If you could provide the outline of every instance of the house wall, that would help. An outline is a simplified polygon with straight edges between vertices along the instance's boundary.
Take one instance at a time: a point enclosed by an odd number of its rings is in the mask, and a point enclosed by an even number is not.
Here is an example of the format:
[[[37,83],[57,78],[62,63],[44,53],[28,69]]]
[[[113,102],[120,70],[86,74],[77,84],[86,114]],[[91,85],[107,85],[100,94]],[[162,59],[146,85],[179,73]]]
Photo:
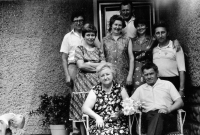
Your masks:
[[[0,0],[0,53],[0,114],[11,112],[24,114],[26,117],[26,123],[23,130],[13,130],[13,134],[48,134],[49,132],[48,128],[41,126],[41,117],[37,116],[33,117],[28,116],[28,112],[36,108],[40,102],[39,99],[39,95],[46,93],[50,95],[55,93],[60,94],[67,94],[69,90],[66,85],[65,82],[64,72],[62,66],[61,55],[59,51],[62,40],[65,34],[71,30],[70,26],[71,22],[70,20],[72,12],[81,9],[86,15],[87,22],[93,22],[93,0],[19,0]]]
[[[187,70],[186,79],[186,90],[185,108],[187,112],[187,115],[186,128],[188,128],[190,132],[190,135],[199,135],[200,133],[200,53],[199,55],[200,49],[200,1],[198,0],[156,0],[157,3],[159,8],[159,19],[161,20],[165,20],[168,22],[169,26],[170,37],[174,39],[178,39],[180,42],[186,55],[185,54]]]

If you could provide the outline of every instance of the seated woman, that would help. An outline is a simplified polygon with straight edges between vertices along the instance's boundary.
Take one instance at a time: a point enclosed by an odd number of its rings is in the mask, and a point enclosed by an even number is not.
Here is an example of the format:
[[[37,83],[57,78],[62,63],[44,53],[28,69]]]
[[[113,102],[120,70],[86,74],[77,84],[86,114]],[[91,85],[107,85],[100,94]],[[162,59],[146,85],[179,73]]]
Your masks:
[[[85,103],[83,104],[82,111],[86,114],[93,118],[90,122],[90,131],[89,131],[91,135],[103,134],[104,135],[115,135],[113,134],[128,135],[129,133],[128,124],[126,120],[125,116],[123,116],[120,110],[122,109],[121,103],[123,99],[127,98],[129,97],[124,87],[116,82],[114,81],[116,73],[115,72],[112,66],[112,64],[108,63],[103,63],[97,67],[97,71],[100,83],[93,87],[90,91],[88,96],[86,99]]]
[[[24,126],[25,122],[25,117],[19,114],[10,113],[6,113],[6,114],[0,116],[0,135],[12,135],[12,133],[10,129],[10,127],[17,128],[21,128],[21,130]]]

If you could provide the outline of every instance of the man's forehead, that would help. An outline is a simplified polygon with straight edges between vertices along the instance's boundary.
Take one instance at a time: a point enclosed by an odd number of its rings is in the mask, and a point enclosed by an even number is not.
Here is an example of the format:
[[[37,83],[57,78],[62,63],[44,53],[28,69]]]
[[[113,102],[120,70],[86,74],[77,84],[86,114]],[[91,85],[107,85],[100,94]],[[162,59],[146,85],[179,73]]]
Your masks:
[[[144,69],[144,74],[154,73],[155,72],[153,68],[149,68],[151,69]]]

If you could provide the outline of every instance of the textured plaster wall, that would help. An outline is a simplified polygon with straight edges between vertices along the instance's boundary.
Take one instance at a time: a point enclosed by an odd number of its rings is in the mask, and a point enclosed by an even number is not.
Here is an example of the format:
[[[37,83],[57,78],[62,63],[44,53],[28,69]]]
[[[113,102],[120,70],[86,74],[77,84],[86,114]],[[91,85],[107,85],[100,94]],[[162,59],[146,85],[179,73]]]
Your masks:
[[[189,87],[186,90],[186,96],[187,102],[185,102],[187,113],[187,120],[186,125],[188,126],[190,133],[188,134],[193,135],[200,135],[200,1],[198,0],[157,0],[157,2],[159,2],[160,15],[160,19],[163,19],[168,21],[169,22],[170,30],[170,34],[172,38],[177,38],[180,42],[183,47],[183,48],[187,55],[186,54],[187,74],[187,79],[186,84],[188,85],[189,83]]]
[[[172,38],[177,38],[180,42],[183,47],[184,50],[187,54],[187,60],[188,68],[189,68],[187,72],[190,74],[191,84],[194,86],[200,86],[200,54],[199,56],[200,48],[200,1],[198,0],[166,0],[162,1],[160,0],[160,19],[167,20],[169,24],[170,28],[170,34]]]
[[[19,0],[15,0],[4,1],[0,0],[0,114],[11,112],[25,114],[39,105],[39,95],[43,93],[47,93],[51,95],[55,93],[60,94],[67,94],[67,87],[65,84],[64,73],[61,61],[61,54],[59,53],[60,45],[65,34],[69,32],[71,23],[70,18],[71,14],[73,11],[82,9],[86,15],[86,20],[89,22],[93,22],[92,0]],[[13,130],[14,134],[20,135],[23,134],[45,134],[49,133],[48,128],[42,127],[41,124],[41,117],[31,117],[26,114],[26,123],[23,130]]]

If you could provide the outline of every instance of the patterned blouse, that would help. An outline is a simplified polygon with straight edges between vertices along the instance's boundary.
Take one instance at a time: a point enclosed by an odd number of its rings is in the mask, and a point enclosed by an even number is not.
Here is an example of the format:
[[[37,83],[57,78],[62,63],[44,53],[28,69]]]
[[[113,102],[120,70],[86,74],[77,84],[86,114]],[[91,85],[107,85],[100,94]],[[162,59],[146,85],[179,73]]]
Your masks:
[[[125,83],[126,81],[127,75],[128,77],[129,65],[128,48],[128,46],[130,38],[124,35],[122,35],[116,40],[113,38],[111,34],[108,34],[107,36],[103,38],[103,48],[106,60],[106,61],[111,63],[117,67],[117,80],[115,80],[119,83]]]

